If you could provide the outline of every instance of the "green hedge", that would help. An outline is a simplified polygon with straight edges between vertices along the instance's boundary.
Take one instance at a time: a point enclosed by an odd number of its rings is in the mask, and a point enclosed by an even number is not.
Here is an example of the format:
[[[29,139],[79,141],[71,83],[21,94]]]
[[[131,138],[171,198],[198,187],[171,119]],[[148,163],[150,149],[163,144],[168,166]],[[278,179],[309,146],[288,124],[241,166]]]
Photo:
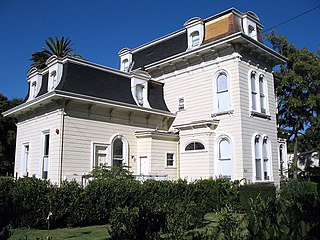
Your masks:
[[[170,224],[179,225],[177,214],[181,211],[186,213],[182,219],[186,220],[190,226],[195,226],[201,221],[205,212],[218,210],[227,204],[233,205],[237,205],[239,201],[238,194],[238,185],[223,179],[214,180],[214,179],[201,180],[191,183],[182,180],[176,181],[162,181],[148,180],[143,183],[129,178],[98,178],[89,182],[88,186],[84,187],[73,181],[69,181],[62,182],[60,187],[51,185],[50,182],[34,178],[27,177],[15,180],[8,178],[0,178],[0,214],[7,217],[1,219],[1,225],[4,226],[10,224],[14,227],[26,227],[43,229],[48,227],[48,222],[47,217],[51,211],[50,222],[50,228],[56,228],[93,225],[110,223],[110,217],[112,212],[116,209],[139,209],[139,214],[159,214],[166,217],[167,223],[163,230],[172,231]],[[193,209],[194,215],[187,211]]]
[[[259,196],[263,199],[269,199],[267,198],[274,199],[276,196],[276,188],[274,184],[272,183],[255,183],[253,184],[249,184],[241,185],[239,190],[241,207],[243,209],[248,209],[248,208],[250,204],[250,199],[254,199],[258,196]]]

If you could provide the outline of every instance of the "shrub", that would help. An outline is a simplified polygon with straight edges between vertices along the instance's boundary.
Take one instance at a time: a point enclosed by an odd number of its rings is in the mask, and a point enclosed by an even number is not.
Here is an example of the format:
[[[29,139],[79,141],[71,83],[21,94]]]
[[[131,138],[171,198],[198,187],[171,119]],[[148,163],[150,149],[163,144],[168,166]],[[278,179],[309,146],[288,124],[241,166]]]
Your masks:
[[[114,239],[124,240],[128,239],[160,239],[160,231],[164,224],[164,217],[162,213],[153,212],[149,209],[145,209],[136,207],[132,208],[124,207],[126,208],[117,208],[112,211],[110,219],[110,236]]]
[[[13,198],[14,214],[13,225],[16,227],[44,228],[48,227],[47,226],[47,217],[50,210],[49,198],[50,186],[48,181],[44,181],[36,178],[31,178],[28,177],[24,178],[19,178],[15,183],[12,194]]]
[[[10,235],[8,231],[7,226],[13,217],[12,213],[12,191],[14,186],[14,182],[13,178],[7,177],[0,177],[0,239],[7,239]]]
[[[205,206],[208,213],[214,211],[219,210],[227,205],[237,206],[239,201],[239,184],[225,179],[214,179],[210,178],[208,179],[198,180],[190,184],[190,186],[192,189],[192,194],[193,194],[192,198],[197,204],[201,204]]]
[[[187,234],[189,230],[201,225],[203,221],[203,219],[205,212],[203,207],[188,199],[182,199],[171,206],[167,205],[167,209],[165,231],[168,235],[168,239],[183,239]]]
[[[276,188],[274,184],[272,183],[256,183],[254,184],[249,184],[241,185],[240,188],[239,192],[240,196],[240,201],[242,209],[248,209],[248,208],[250,204],[250,199],[254,199],[258,196],[259,196],[263,199],[267,199],[269,198],[274,199],[276,196]]]
[[[108,224],[110,215],[112,209],[118,208],[131,207],[138,206],[140,186],[140,182],[134,180],[120,179],[95,179],[89,183],[89,184],[85,189],[85,202],[86,206],[85,213],[88,224]]]
[[[53,213],[50,219],[51,227],[53,228],[57,228],[69,226],[76,226],[87,225],[87,222],[84,221],[84,198],[83,200],[84,194],[84,189],[75,181],[63,181],[60,186],[53,188],[49,196],[50,206],[50,211]]]

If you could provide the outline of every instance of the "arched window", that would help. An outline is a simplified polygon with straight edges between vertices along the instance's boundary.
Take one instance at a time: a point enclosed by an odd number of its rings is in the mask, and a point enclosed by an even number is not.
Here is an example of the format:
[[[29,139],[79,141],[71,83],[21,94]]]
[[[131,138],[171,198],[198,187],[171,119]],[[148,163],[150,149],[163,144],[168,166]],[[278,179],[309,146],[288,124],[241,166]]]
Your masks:
[[[136,87],[136,98],[139,105],[142,106],[144,105],[144,86],[140,84],[137,84]]]
[[[123,71],[127,72],[129,68],[129,60],[128,59],[124,59],[122,62],[123,67]]]
[[[250,76],[251,82],[251,92],[252,106],[252,110],[256,111],[257,109],[257,96],[258,98],[257,92],[256,79],[256,75],[257,75],[255,71],[252,71]]]
[[[192,142],[188,144],[185,148],[185,151],[189,151],[200,150],[204,150],[205,148],[203,144],[199,142],[198,142],[194,141],[196,142]]]
[[[200,38],[199,33],[198,31],[194,31],[196,32],[192,32],[190,36],[191,38],[191,47],[194,48],[198,46],[199,46],[200,42]]]
[[[120,135],[116,136],[112,142],[112,159],[111,166],[123,166],[128,164],[128,145],[127,141],[121,136]]]
[[[262,138],[259,134],[255,136],[254,145],[255,165],[255,180],[260,181],[271,180],[271,165],[270,148],[270,144],[268,138],[266,136]]]
[[[260,73],[259,80],[259,87],[260,97],[260,101],[261,113],[266,113],[266,100],[265,91],[264,80],[264,76],[261,74]]]
[[[217,104],[217,109],[218,111],[222,111],[230,109],[230,101],[229,84],[229,80],[227,74],[224,72],[220,72],[217,77],[216,82],[216,86]]]
[[[232,175],[232,163],[231,158],[232,154],[231,149],[231,145],[228,139],[224,138],[220,140],[219,145],[219,176],[223,177],[221,178],[231,179]]]
[[[250,73],[251,93],[251,110],[265,114],[267,114],[267,92],[266,81],[263,74],[258,75],[257,71],[253,71]]]

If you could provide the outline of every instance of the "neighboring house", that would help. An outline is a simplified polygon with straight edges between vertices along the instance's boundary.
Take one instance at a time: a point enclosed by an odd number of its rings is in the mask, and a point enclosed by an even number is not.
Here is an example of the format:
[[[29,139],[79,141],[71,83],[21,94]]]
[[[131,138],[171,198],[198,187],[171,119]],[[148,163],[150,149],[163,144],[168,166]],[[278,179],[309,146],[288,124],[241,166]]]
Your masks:
[[[315,151],[307,151],[309,152],[298,153],[298,157],[297,166],[299,170],[300,171],[304,171],[314,167],[320,167],[319,162],[319,157],[317,152]],[[288,156],[288,163],[289,165],[293,163],[294,154],[293,153],[289,153]]]
[[[257,16],[252,12],[242,13],[235,9],[230,9],[206,19],[193,18],[186,22],[182,29],[133,49],[124,48],[119,52],[120,62],[120,71],[86,61],[69,57],[59,59],[53,56],[47,61],[48,67],[42,70],[31,69],[28,74],[29,91],[26,102],[4,113],[4,115],[18,118],[15,169],[16,177],[33,176],[59,184],[61,180],[74,178],[80,181],[82,176],[101,164],[129,166],[131,171],[140,178],[149,177],[157,177],[161,179],[185,179],[189,181],[201,178],[220,177],[236,180],[245,179],[250,182],[273,182],[278,184],[280,164],[279,150],[281,143],[286,150],[286,143],[277,140],[276,105],[272,69],[275,65],[285,62],[285,58],[262,43],[262,27]]]

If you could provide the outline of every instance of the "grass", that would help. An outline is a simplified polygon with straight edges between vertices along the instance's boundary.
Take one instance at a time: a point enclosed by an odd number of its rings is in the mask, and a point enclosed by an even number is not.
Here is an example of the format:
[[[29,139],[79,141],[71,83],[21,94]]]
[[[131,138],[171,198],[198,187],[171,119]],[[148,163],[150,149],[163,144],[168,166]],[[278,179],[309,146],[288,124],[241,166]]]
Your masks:
[[[110,239],[110,235],[108,233],[107,229],[107,225],[100,226],[95,226],[72,228],[66,228],[56,229],[50,230],[48,235],[48,230],[27,229],[27,228],[12,229],[11,232],[12,234],[9,240],[40,240],[45,239],[49,235],[52,240],[68,239],[69,240],[105,240]],[[206,227],[210,226],[217,227],[218,223],[217,213],[207,213],[204,217],[204,225],[200,228],[194,230],[197,231],[204,231]]]
[[[108,233],[107,229],[107,225],[103,225],[101,226],[80,227],[76,228],[68,228],[56,229],[50,230],[48,235],[48,231],[49,230],[26,229],[28,228],[11,229],[12,236],[8,239],[13,240],[34,240],[38,239],[40,240],[45,239],[49,235],[53,240],[63,239],[74,240],[103,240],[110,239],[110,235]]]

